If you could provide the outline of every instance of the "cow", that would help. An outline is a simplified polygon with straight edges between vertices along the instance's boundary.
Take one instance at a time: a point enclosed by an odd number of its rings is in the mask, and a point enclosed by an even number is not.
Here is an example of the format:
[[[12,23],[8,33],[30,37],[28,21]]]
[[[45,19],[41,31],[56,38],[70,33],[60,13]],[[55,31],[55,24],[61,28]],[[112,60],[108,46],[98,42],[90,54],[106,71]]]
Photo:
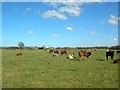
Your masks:
[[[113,60],[113,63],[120,63],[120,58],[118,59]]]
[[[49,53],[53,53],[54,51],[54,49],[50,49]]]
[[[60,54],[61,52],[61,55],[66,54],[67,56],[67,52],[64,48],[64,50],[61,50]]]
[[[120,57],[120,50],[117,50],[116,52],[118,56],[119,59]]]
[[[52,53],[54,57],[55,56],[58,56],[59,52],[58,50],[50,49],[49,53]]]
[[[56,53],[51,54],[54,56],[58,56],[58,54]]]
[[[112,61],[114,57],[114,51],[108,50],[106,52],[106,58],[108,62],[108,58],[110,55]]]
[[[120,54],[120,51],[117,51],[117,54]]]
[[[74,53],[72,54],[67,56],[66,59],[74,59],[75,58]]]
[[[82,50],[78,52],[78,54],[80,57],[84,57],[82,56],[89,58],[90,55],[91,57],[92,53],[93,52],[87,52]]]
[[[16,56],[22,56],[22,53],[17,53]]]

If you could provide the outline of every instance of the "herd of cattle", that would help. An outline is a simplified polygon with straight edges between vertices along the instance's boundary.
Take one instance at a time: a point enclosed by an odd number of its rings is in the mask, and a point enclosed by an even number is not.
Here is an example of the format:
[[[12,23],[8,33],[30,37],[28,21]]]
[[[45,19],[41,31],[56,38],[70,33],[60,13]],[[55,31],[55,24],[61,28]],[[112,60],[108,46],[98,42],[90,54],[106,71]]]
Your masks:
[[[120,63],[120,58],[114,60],[114,55],[115,51],[108,49],[106,52],[106,58],[108,62],[108,58],[110,55],[111,59],[112,61],[113,59],[113,63]],[[49,53],[52,53],[53,56],[58,56],[58,54],[62,54],[60,55],[66,54],[67,55],[67,51],[65,49],[60,51],[59,51],[55,49],[50,49]],[[86,57],[88,58],[94,53],[90,52],[86,52],[86,50],[82,50],[82,49],[79,51],[78,52],[79,57]],[[74,56],[74,52],[73,54],[67,56],[66,58],[67,59],[78,59]],[[117,51],[117,54],[120,54],[120,51]],[[96,49],[95,50],[96,52]]]
[[[61,55],[65,55],[63,54],[67,55],[66,57],[67,61],[69,59],[77,59],[79,58],[75,57],[74,53],[68,55],[67,50],[65,49],[61,50],[55,49],[50,49],[49,52],[50,53],[54,56],[58,56],[60,54]],[[114,55],[115,51],[108,49],[106,52],[106,58],[107,62],[108,60],[109,55],[111,58],[112,61],[113,59],[113,63],[120,63],[120,57],[117,57],[119,58],[114,60]],[[78,51],[78,56],[80,57],[84,57],[88,58],[94,53],[92,52],[88,52],[85,50],[82,49]],[[22,53],[17,53],[16,56],[22,56]],[[120,51],[116,51],[117,54],[120,55]],[[93,50],[96,51],[96,50],[97,49]]]
[[[49,53],[52,53],[53,56],[58,56],[59,52],[61,55],[66,54],[67,55],[67,51],[68,50],[64,49],[60,51],[54,49],[50,49]],[[92,52],[87,52],[84,50],[80,50],[82,51],[78,51],[78,55],[81,57],[84,57],[82,56],[89,58],[90,55],[92,55]],[[67,60],[68,59],[72,59],[75,58],[74,53],[72,54],[67,56]]]

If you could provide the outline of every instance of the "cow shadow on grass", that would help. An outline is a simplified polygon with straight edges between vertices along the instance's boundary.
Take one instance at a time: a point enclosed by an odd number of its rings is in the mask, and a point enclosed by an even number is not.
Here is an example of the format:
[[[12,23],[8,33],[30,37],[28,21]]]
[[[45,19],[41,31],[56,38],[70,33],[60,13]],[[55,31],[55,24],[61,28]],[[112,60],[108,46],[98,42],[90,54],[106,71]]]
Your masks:
[[[103,59],[95,59],[98,61],[106,61]]]

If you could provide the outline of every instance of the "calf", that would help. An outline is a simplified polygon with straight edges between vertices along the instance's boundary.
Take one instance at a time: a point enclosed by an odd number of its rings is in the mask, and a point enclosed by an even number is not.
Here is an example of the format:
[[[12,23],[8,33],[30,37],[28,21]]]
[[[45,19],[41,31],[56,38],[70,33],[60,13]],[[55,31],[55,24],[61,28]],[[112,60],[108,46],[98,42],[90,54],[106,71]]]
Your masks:
[[[112,61],[114,57],[114,51],[107,51],[106,54],[106,58],[108,61],[108,56],[110,56]]]
[[[16,56],[22,56],[22,53],[17,53]]]

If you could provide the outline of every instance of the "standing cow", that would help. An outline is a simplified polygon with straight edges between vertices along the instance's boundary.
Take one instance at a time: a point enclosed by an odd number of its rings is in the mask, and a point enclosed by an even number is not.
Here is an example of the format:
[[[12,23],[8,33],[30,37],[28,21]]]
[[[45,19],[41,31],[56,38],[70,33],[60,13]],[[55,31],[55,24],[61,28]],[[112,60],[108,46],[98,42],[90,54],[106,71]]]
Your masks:
[[[55,56],[58,56],[59,52],[58,50],[50,49],[49,53],[52,53],[54,57]]]
[[[114,58],[114,51],[108,50],[106,52],[106,58],[108,62],[108,58],[110,55],[112,61]]]
[[[64,48],[64,50],[61,50],[60,54],[61,52],[61,55],[66,54],[67,56],[67,52]]]
[[[90,55],[92,55],[92,52],[87,52],[82,50],[78,52],[78,54],[80,57],[84,57],[82,56],[89,58]]]

